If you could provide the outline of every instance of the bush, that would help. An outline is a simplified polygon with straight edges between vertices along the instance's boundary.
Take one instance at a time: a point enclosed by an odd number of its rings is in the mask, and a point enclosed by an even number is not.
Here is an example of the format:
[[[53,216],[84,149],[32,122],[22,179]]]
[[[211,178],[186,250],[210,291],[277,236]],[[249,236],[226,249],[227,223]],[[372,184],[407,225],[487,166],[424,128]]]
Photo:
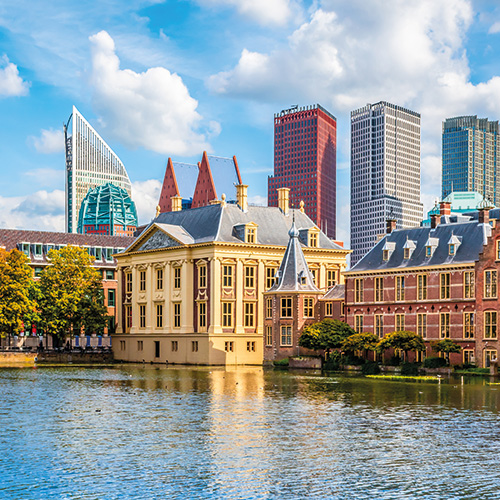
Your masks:
[[[380,373],[380,368],[377,362],[366,362],[362,367],[362,371],[363,375],[375,375]]]
[[[419,365],[415,363],[412,363],[406,362],[402,364],[401,369],[401,375],[418,375],[419,373]]]
[[[279,360],[275,360],[273,364],[275,365],[273,366],[285,367],[289,366],[289,359],[287,358],[286,358]]]
[[[344,355],[342,359],[342,364],[347,365],[354,365],[359,366],[364,364],[365,360],[362,358],[352,355]]]
[[[395,355],[393,355],[385,364],[389,366],[399,366],[401,362],[401,358],[399,356]]]
[[[447,366],[447,362],[445,358],[435,357],[430,357],[425,359],[424,364],[424,368],[439,368]]]

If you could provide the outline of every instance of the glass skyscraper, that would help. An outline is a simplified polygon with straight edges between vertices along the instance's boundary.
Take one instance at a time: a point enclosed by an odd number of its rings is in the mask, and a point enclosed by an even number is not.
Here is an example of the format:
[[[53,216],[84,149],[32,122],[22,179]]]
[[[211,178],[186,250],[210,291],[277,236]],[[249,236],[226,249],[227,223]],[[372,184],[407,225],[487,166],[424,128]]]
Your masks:
[[[125,190],[130,197],[131,193],[131,183],[124,166],[120,159],[85,119],[74,105],[72,113],[64,128],[66,152],[66,233],[76,233],[78,226],[78,217],[82,202],[89,190],[103,184],[111,183]],[[68,130],[71,123],[71,132]]]
[[[351,250],[351,266],[363,257],[376,243],[380,235],[385,233],[387,219],[397,220],[397,228],[405,228],[419,225],[423,214],[423,206],[420,201],[420,115],[413,111],[385,102],[373,103],[351,112]]]
[[[443,199],[454,191],[477,191],[496,206],[500,204],[500,194],[497,189],[497,160],[500,156],[499,133],[499,121],[490,121],[486,118],[480,119],[475,116],[462,116],[447,119],[443,122],[442,145],[442,195]]]

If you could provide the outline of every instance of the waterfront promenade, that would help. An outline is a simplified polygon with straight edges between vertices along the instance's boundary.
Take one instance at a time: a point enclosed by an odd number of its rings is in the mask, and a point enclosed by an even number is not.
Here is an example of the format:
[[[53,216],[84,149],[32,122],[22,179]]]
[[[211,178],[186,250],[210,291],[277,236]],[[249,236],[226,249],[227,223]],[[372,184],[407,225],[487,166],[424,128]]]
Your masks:
[[[470,499],[497,498],[500,473],[498,462],[500,390],[481,378],[457,378],[437,384],[382,381],[347,375],[324,376],[314,373],[266,370],[261,368],[165,367],[127,365],[114,368],[0,368],[1,427],[0,442],[0,498],[58,499],[65,498],[91,499],[222,498],[327,498],[350,499],[453,498]]]

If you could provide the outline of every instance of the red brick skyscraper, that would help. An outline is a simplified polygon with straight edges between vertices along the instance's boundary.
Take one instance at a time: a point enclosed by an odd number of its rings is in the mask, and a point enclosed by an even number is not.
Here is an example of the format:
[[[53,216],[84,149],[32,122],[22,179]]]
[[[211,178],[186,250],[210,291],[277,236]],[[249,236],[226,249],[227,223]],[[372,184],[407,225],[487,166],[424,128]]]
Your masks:
[[[290,204],[298,209],[301,199],[305,203],[304,207],[307,214],[329,237],[335,239],[336,235],[336,118],[319,104],[299,108],[295,107],[274,115],[274,175],[268,178],[268,206],[278,206],[277,188],[284,187],[290,188]]]

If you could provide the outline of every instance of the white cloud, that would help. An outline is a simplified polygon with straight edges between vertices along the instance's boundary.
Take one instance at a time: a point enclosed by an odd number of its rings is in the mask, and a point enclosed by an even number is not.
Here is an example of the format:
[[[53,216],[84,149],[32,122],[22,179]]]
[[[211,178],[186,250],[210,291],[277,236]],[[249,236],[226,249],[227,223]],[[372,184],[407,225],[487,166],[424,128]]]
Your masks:
[[[23,96],[28,94],[30,84],[24,81],[19,75],[19,71],[17,66],[9,61],[9,59],[4,55],[0,60],[0,71],[0,97]]]
[[[255,196],[250,196],[248,197],[248,201],[250,205],[265,206],[267,206],[267,197],[266,197],[259,195],[253,195]]]
[[[236,8],[239,13],[263,25],[282,25],[288,22],[293,12],[294,2],[287,0],[198,0],[198,3],[205,6],[228,6]]]
[[[27,139],[34,147],[38,153],[46,154],[50,154],[57,153],[64,151],[64,134],[62,130],[55,130],[51,128],[50,130],[42,129],[39,137],[31,136]]]
[[[0,196],[0,227],[4,228],[21,229],[28,229],[54,231],[64,231],[65,225],[65,217],[64,213],[65,199],[65,193],[61,190],[55,190],[50,192],[41,190],[29,195],[13,197],[4,197]]]
[[[155,179],[143,181],[137,181],[132,183],[132,199],[136,205],[139,224],[145,224],[150,222],[155,217],[157,204],[158,206],[162,184],[159,180]]]
[[[500,22],[498,21],[494,23],[493,23],[489,29],[488,32],[490,34],[496,34],[500,32]]]
[[[64,173],[62,169],[47,168],[37,168],[23,173],[23,175],[29,178],[29,182],[39,187],[48,187],[55,188],[64,185],[65,180]]]
[[[92,68],[90,83],[93,90],[93,106],[100,118],[102,130],[131,148],[141,147],[161,154],[182,155],[194,154],[203,150],[211,150],[205,134],[199,131],[203,117],[196,111],[198,102],[191,97],[187,88],[179,76],[162,67],[151,68],[141,74],[128,69],[120,70],[120,61],[116,54],[114,41],[107,32],[102,31],[90,37],[92,48]],[[216,129],[213,123],[208,125],[208,133],[213,134]]]

